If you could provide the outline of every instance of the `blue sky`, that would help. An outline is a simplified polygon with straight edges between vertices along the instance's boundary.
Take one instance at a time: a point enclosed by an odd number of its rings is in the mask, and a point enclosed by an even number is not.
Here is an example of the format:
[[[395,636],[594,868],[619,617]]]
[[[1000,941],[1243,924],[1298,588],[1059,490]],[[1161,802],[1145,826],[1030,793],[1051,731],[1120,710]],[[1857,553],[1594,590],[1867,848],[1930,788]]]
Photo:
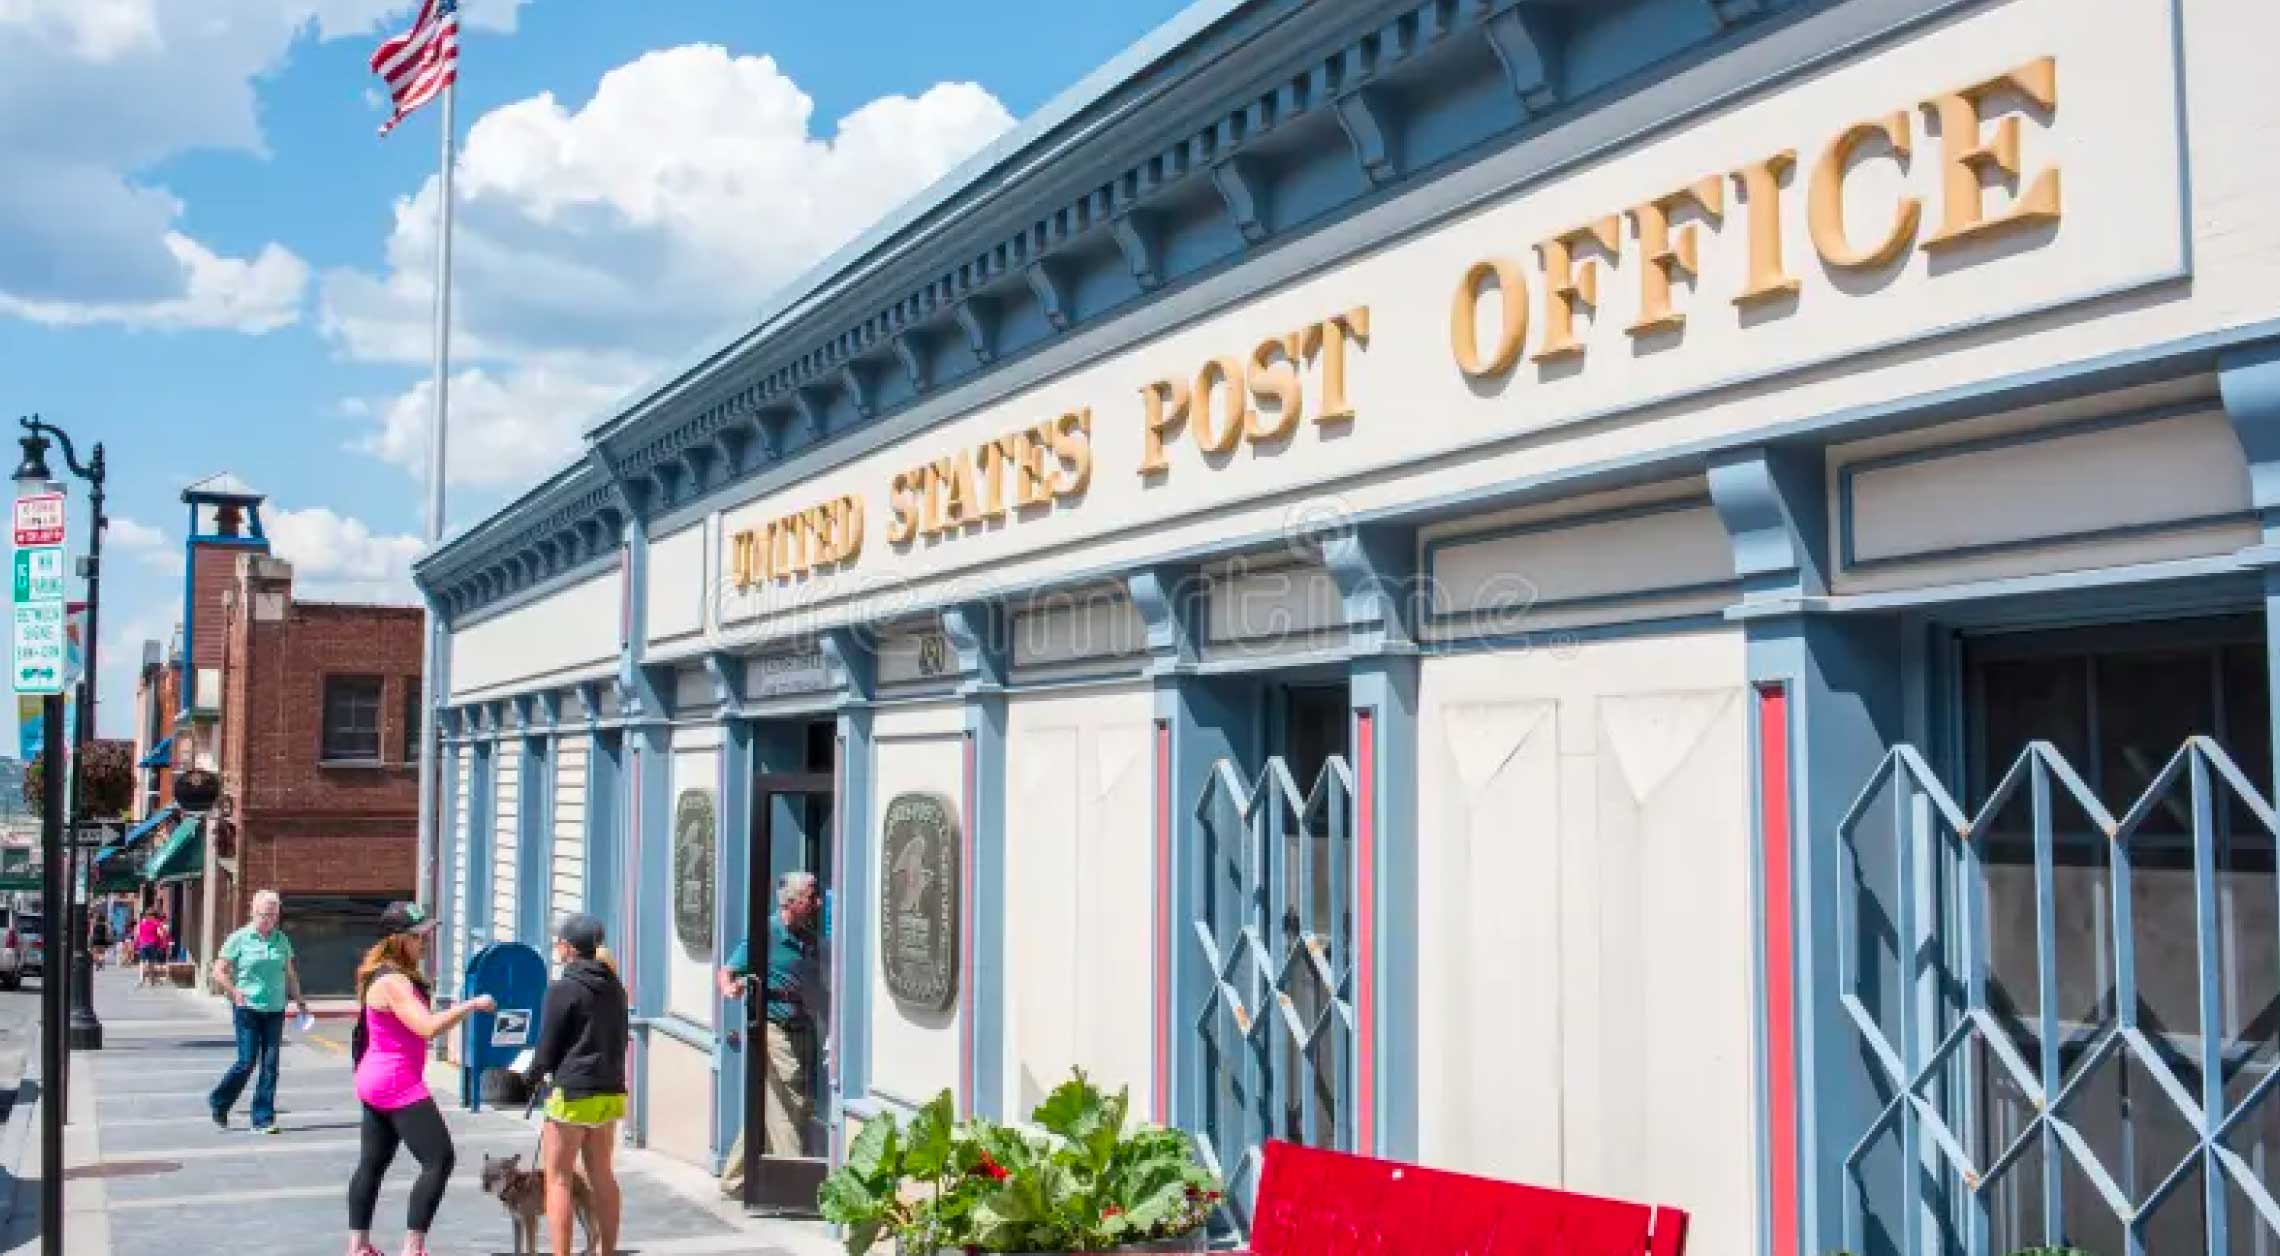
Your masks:
[[[104,734],[125,736],[140,641],[167,636],[179,614],[183,484],[228,469],[271,496],[272,530],[310,597],[405,599],[420,523],[419,455],[439,112],[433,105],[384,142],[374,137],[386,107],[364,63],[377,39],[408,21],[413,0],[7,0],[0,11],[0,256],[0,412],[40,413],[86,443],[105,441],[113,486],[103,634]],[[560,460],[585,422],[679,351],[761,305],[767,292],[1178,10],[1179,0],[872,0],[859,7],[758,0],[468,0],[458,113],[460,202],[450,518],[464,524]]]

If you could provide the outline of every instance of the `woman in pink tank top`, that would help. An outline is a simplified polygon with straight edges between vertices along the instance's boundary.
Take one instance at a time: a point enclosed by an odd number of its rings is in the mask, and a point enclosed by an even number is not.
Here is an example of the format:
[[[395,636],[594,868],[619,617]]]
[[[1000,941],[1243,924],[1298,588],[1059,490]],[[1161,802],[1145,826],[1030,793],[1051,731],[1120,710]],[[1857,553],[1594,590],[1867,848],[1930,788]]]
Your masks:
[[[421,1170],[409,1202],[404,1256],[425,1256],[425,1241],[455,1163],[455,1150],[439,1109],[423,1078],[427,1042],[475,1012],[493,1010],[494,1002],[484,995],[437,1015],[429,1006],[430,989],[422,968],[426,938],[435,924],[417,904],[397,901],[382,916],[383,937],[368,953],[358,970],[359,1018],[353,1041],[356,1092],[363,1109],[360,1161],[349,1183],[350,1256],[379,1256],[370,1233],[381,1182],[400,1145],[409,1147]]]

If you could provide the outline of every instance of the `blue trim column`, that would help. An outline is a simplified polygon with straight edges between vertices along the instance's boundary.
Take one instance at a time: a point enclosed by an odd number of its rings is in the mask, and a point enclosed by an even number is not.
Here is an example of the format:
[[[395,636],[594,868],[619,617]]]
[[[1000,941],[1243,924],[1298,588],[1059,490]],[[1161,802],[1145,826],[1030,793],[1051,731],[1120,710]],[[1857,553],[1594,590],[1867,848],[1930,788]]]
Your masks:
[[[464,723],[461,712],[447,708],[435,714],[438,719],[437,841],[435,918],[440,938],[462,937],[458,906],[452,895],[458,865],[464,854],[459,848],[457,818],[466,801],[460,791],[459,764],[470,748],[454,739],[461,737]],[[457,993],[456,975],[442,971],[448,952],[439,946],[428,962],[438,988],[447,998]]]
[[[1904,726],[1903,628],[1897,616],[1826,614],[1829,549],[1825,456],[1819,448],[1755,448],[1722,456],[1708,470],[1712,499],[1728,532],[1745,597],[1727,613],[1745,628],[1749,683],[1780,688],[1789,724],[1786,734],[1789,784],[1790,937],[1758,937],[1755,946],[1759,974],[1788,951],[1793,1003],[1788,1026],[1769,1026],[1763,980],[1758,981],[1757,1036],[1758,1251],[1778,1255],[1835,1250],[1840,1245],[1844,1157],[1880,1108],[1841,1007],[1835,836],[1841,817]],[[1768,1035],[1787,1032],[1795,1070],[1783,1097],[1794,1099],[1795,1122],[1783,1140],[1796,1148],[1795,1200],[1774,1200],[1772,1087],[1782,1087]],[[1753,920],[1765,920],[1764,883],[1767,799],[1756,796],[1752,843]],[[1772,1219],[1795,1210],[1799,1233],[1776,1233]],[[1751,773],[1753,795],[1767,776],[1760,761]]]
[[[1215,685],[1198,673],[1205,633],[1207,583],[1198,567],[1163,566],[1144,569],[1127,578],[1127,591],[1145,627],[1155,711],[1159,787],[1153,809],[1159,848],[1156,1047],[1157,1111],[1168,1124],[1193,1132],[1203,1131],[1204,1064],[1191,1021],[1213,977],[1193,942],[1193,922],[1200,917],[1194,811],[1216,762],[1222,758],[1251,759],[1252,709],[1229,699],[1236,687]]]
[[[831,937],[832,964],[832,1020],[835,1030],[830,1066],[832,1157],[835,1164],[845,1157],[847,1104],[867,1097],[870,1072],[870,980],[877,877],[872,867],[870,836],[875,819],[875,759],[876,667],[868,637],[853,628],[826,631],[818,643],[841,696],[837,719],[835,827]]]
[[[1371,527],[1332,536],[1323,545],[1324,565],[1338,586],[1351,657],[1349,685],[1351,765],[1356,775],[1355,858],[1370,861],[1368,936],[1357,936],[1357,964],[1368,966],[1369,982],[1358,991],[1371,1075],[1358,1080],[1369,1095],[1357,1121],[1358,1151],[1387,1158],[1415,1160],[1418,1137],[1417,979],[1419,918],[1415,795],[1419,658],[1413,630],[1423,607],[1423,586],[1417,578],[1417,537],[1411,528]]]
[[[646,666],[647,598],[650,560],[641,486],[620,481],[604,462],[628,509],[623,533],[621,641],[622,649],[617,685],[625,732],[629,797],[623,845],[633,888],[627,932],[633,955],[624,968],[631,978],[632,1007],[639,1053],[629,1081],[633,1089],[629,1138],[637,1145],[646,1145],[649,1109],[647,1020],[665,1013],[671,924],[668,909],[670,885],[672,680],[670,669]]]
[[[2280,339],[2225,351],[2218,359],[2220,396],[2244,455],[2252,502],[2261,526],[2261,541],[2240,557],[2262,571],[2268,654],[2268,683],[2272,693],[2275,755],[2280,757]],[[2275,765],[2273,780],[2280,781],[2280,764]]]
[[[972,1074],[967,1080],[967,1093],[972,1096],[972,1115],[999,1118],[1006,1116],[1005,1055],[1006,1032],[1005,953],[1008,914],[1012,909],[1007,892],[1005,850],[1007,693],[1011,652],[1011,616],[1000,603],[975,602],[947,608],[942,615],[943,629],[959,660],[966,737],[972,758],[969,807],[973,818],[973,867],[966,870],[974,933],[968,979],[973,985],[971,1012]]]
[[[516,915],[517,939],[546,953],[549,936],[548,904],[551,896],[553,790],[552,729],[559,723],[559,701],[553,694],[517,699],[520,761],[518,766]]]
[[[467,798],[466,889],[462,960],[471,959],[474,951],[490,939],[492,847],[494,837],[495,757],[499,750],[496,713],[484,707],[475,734]],[[451,974],[451,990],[456,994],[461,986],[461,974]]]
[[[719,763],[713,964],[719,967],[738,940],[748,938],[748,902],[755,833],[752,811],[751,783],[755,768],[755,724],[747,719],[725,718]],[[715,1027],[713,1065],[716,1078],[711,1168],[717,1175],[725,1166],[727,1154],[742,1127],[749,1051],[743,1024],[744,1001],[720,999],[716,990],[713,1023]],[[745,663],[741,656],[717,652],[705,660],[722,712],[733,712],[743,692]]]

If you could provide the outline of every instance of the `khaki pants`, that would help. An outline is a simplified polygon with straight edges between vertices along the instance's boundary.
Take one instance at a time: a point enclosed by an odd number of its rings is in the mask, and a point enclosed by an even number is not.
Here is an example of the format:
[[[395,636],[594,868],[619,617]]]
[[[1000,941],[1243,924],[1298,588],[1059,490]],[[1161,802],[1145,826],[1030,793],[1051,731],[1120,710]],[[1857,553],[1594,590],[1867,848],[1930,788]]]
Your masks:
[[[813,1032],[804,1025],[785,1026],[770,1021],[765,1027],[764,1086],[765,1154],[777,1157],[798,1157],[805,1154],[804,1135],[812,1109],[808,1081],[808,1062]],[[720,1191],[725,1196],[742,1198],[745,1172],[745,1133],[741,1129],[727,1156],[720,1179]]]

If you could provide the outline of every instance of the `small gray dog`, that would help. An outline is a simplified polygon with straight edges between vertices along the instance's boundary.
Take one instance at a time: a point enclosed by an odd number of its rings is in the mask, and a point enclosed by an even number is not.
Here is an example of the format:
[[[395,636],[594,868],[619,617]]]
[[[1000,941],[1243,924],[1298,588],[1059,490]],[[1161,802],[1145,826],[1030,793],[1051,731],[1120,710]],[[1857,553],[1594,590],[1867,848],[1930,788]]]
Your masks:
[[[514,1235],[514,1250],[517,1256],[538,1256],[545,1226],[545,1181],[543,1171],[521,1169],[519,1154],[501,1158],[485,1155],[479,1184],[483,1192],[498,1199],[511,1218]],[[575,1216],[587,1242],[582,1250],[590,1256],[596,1251],[597,1235],[590,1186],[582,1173],[576,1173],[572,1185]]]

